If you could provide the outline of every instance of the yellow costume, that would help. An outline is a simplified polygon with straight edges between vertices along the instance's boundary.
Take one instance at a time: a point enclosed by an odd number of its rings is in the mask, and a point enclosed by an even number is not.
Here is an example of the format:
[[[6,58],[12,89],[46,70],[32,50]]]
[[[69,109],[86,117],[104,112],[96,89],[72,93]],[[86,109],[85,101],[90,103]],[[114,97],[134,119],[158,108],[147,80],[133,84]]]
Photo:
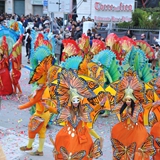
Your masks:
[[[39,136],[39,147],[37,151],[32,153],[32,155],[43,156],[43,149],[45,137],[46,129],[46,127],[49,121],[50,117],[50,112],[54,112],[55,113],[57,112],[56,109],[52,108],[51,106],[47,106],[42,98],[44,92],[46,88],[46,84],[45,86],[47,76],[47,72],[50,67],[51,67],[52,63],[52,57],[50,56],[48,56],[39,64],[35,70],[35,72],[31,78],[29,83],[33,83],[37,81],[37,82],[39,85],[38,89],[35,92],[30,98],[28,102],[18,107],[20,109],[25,109],[30,107],[34,105],[36,105],[36,111],[30,119],[30,121],[28,127],[28,133],[29,141],[27,146],[24,146],[19,149],[23,151],[30,150],[32,150],[32,144],[37,133]]]

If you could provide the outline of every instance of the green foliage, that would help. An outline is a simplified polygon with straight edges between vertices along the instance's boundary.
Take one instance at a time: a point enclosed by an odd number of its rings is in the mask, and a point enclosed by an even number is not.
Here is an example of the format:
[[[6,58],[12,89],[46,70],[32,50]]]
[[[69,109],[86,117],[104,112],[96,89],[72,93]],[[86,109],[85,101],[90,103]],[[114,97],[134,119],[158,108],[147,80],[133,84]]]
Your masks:
[[[118,27],[123,28],[123,27],[126,28],[130,27],[132,24],[131,22],[121,22],[123,23],[118,23]]]
[[[132,14],[132,22],[123,22],[118,24],[118,27],[123,28],[123,27],[126,28],[130,26],[132,26],[132,28],[137,28],[135,27],[144,28],[154,28],[152,29],[159,28],[160,26],[160,8],[158,7],[154,7],[156,8],[145,8],[141,9],[139,8],[135,9],[135,10]]]
[[[151,26],[151,19],[150,14],[151,16],[150,12],[143,11],[143,10],[138,8],[138,9],[135,10],[132,15],[132,20],[133,26],[146,27],[146,26],[150,28]]]
[[[158,27],[159,29],[160,25],[160,15],[159,17],[160,13],[160,12],[153,12],[152,16],[151,20],[152,18],[152,22],[153,28],[157,28]]]

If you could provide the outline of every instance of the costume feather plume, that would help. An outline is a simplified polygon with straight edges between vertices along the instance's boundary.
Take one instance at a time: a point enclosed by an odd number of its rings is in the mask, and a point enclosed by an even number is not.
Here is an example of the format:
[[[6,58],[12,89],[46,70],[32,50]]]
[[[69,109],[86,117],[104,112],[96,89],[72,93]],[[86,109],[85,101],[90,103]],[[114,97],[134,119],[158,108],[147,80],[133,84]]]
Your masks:
[[[136,46],[136,42],[131,39],[131,38],[125,36],[121,38],[120,39],[120,43],[123,51],[124,50],[127,54],[130,50],[131,52],[132,46]]]
[[[110,33],[106,38],[105,42],[106,44],[106,46],[108,46],[112,49],[113,49],[113,45],[118,41],[119,41],[119,37],[114,33]]]
[[[82,34],[82,38],[80,40],[79,44],[78,44],[80,49],[81,49],[84,53],[85,54],[89,53],[90,49],[90,46],[89,37],[84,34]]]
[[[6,40],[6,36],[3,36],[2,40],[2,44],[1,45],[4,51],[4,54],[7,58],[9,54],[8,51],[8,45]]]
[[[106,49],[105,44],[103,41],[94,39],[92,42],[92,48],[91,46],[90,52],[94,54],[95,55],[99,53],[101,51]]]
[[[36,40],[34,46],[35,51],[37,49],[35,48],[39,48],[38,47],[43,45],[44,38],[43,34],[39,33]]]
[[[82,57],[80,56],[71,56],[73,57],[68,57],[70,58],[66,59],[66,61],[61,63],[61,67],[65,68],[66,69],[71,69],[78,70],[78,68],[80,64],[82,61]]]
[[[141,48],[145,53],[147,58],[152,59],[154,58],[154,51],[152,47],[146,42],[142,40],[136,40],[136,45],[140,46]]]
[[[112,51],[108,50],[105,50],[98,53],[98,54],[93,57],[92,61],[96,63],[101,66],[104,70],[106,78],[110,81],[108,82],[111,83],[120,79],[121,77],[122,68],[119,66],[119,62],[116,60],[116,56],[115,55]]]
[[[75,55],[82,56],[83,58],[83,53],[76,42],[74,40],[66,39],[62,41],[62,42],[64,46],[63,52],[62,55],[61,61],[65,61],[68,57],[75,56]]]

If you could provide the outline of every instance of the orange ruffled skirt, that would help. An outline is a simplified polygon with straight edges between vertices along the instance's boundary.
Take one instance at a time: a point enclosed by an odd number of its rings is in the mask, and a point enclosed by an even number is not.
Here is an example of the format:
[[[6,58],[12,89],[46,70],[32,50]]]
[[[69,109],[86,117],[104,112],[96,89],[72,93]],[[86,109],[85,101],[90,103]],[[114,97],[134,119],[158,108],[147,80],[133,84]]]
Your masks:
[[[68,154],[72,153],[72,155],[77,152],[82,151],[80,150],[85,150],[86,152],[86,154],[83,160],[88,160],[87,156],[89,153],[90,149],[93,144],[93,142],[88,130],[88,128],[84,127],[86,126],[82,127],[82,123],[80,122],[76,128],[75,130],[70,124],[69,124],[64,127],[60,130],[56,136],[55,141],[55,146],[56,150],[58,153],[55,158],[55,160],[63,160],[63,157],[61,153],[60,152],[60,147],[62,147],[62,146],[66,148],[68,152]]]
[[[113,127],[111,133],[111,138],[117,139],[117,140],[123,144],[123,145],[128,147],[128,146],[132,144],[130,143],[136,142],[136,149],[134,157],[134,160],[142,160],[142,155],[140,152],[137,152],[139,147],[140,149],[142,145],[146,140],[148,136],[148,133],[145,127],[140,123],[137,124],[137,125],[130,123],[130,128],[128,128],[128,125],[126,121],[118,123],[114,126]],[[149,160],[149,157],[145,157],[143,160]],[[113,159],[115,160],[114,157]],[[122,158],[120,159],[122,160]]]
[[[156,149],[156,154],[154,156],[154,160],[160,160],[160,148],[156,142],[155,140],[156,138],[160,138],[160,122],[156,122],[158,123],[155,123],[151,129],[150,133],[154,138],[154,145]]]

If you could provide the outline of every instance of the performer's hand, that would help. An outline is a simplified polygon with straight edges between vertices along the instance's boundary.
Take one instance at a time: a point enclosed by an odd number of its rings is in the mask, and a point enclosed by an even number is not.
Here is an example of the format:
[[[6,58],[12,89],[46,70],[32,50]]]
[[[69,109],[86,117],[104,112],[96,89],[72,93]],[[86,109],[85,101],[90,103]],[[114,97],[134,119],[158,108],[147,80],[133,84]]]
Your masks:
[[[106,96],[100,101],[100,105],[103,106],[105,103],[107,99],[107,96]]]
[[[44,102],[42,102],[42,105],[47,109],[50,107]]]
[[[152,106],[151,111],[154,111],[160,104],[160,100],[157,100],[157,101],[153,103],[153,108]]]
[[[19,107],[18,105],[18,109],[21,110],[22,110],[20,105]]]
[[[152,104],[154,105],[160,105],[160,100],[157,100],[157,101]]]

